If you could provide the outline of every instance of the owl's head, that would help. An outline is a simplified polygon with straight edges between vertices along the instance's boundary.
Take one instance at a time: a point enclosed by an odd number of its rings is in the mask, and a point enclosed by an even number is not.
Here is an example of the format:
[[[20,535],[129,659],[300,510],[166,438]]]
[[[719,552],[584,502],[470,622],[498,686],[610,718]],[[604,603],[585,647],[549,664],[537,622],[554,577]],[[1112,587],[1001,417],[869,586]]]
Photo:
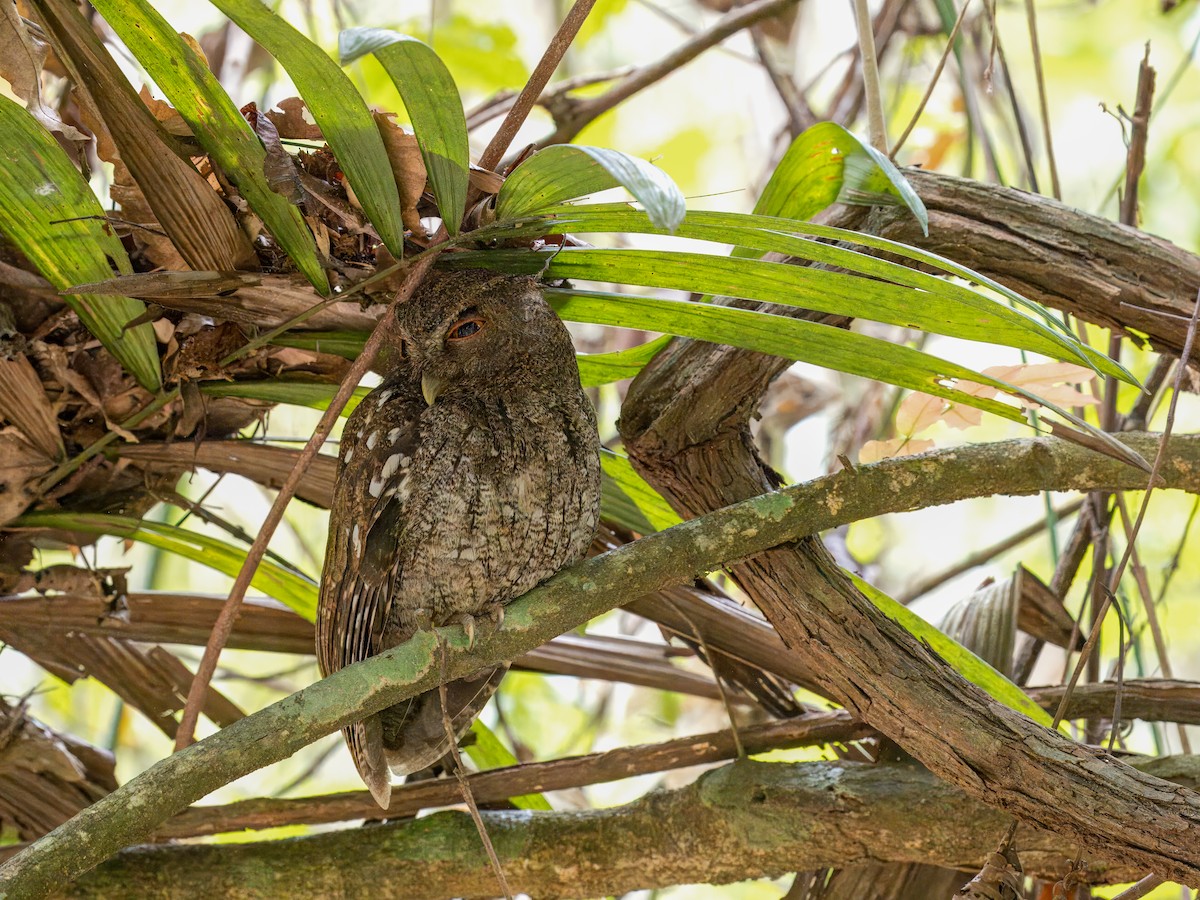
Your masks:
[[[400,346],[394,346],[411,378],[418,380],[427,403],[496,394],[504,396],[517,387],[524,390],[561,385],[565,379],[579,380],[570,334],[546,302],[535,278],[477,270],[445,273],[432,273],[408,302],[398,306],[396,336]]]

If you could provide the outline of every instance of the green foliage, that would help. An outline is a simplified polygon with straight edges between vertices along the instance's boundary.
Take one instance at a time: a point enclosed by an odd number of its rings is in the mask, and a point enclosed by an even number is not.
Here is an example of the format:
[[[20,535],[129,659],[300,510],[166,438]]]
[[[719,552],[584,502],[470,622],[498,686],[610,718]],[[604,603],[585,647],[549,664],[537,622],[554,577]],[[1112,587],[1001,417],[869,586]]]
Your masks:
[[[354,191],[388,249],[398,258],[402,256],[404,228],[401,219],[399,194],[382,138],[367,106],[347,76],[323,50],[257,0],[214,0],[214,4],[277,59],[292,79],[328,142]]]
[[[127,46],[191,128],[193,135],[234,183],[302,273],[321,294],[328,294],[329,284],[301,210],[272,189],[265,171],[268,161],[265,147],[213,74],[193,49],[147,1],[96,0],[94,6]]]
[[[354,28],[342,32],[339,39],[340,56],[343,66],[368,53],[374,54],[392,79],[403,100],[415,133],[428,174],[428,178],[448,232],[457,236],[465,207],[469,176],[469,150],[466,124],[457,87],[446,66],[430,47],[414,38],[385,29],[373,28]]]
[[[63,290],[73,285],[111,278],[113,264],[123,274],[131,272],[129,260],[119,239],[114,235],[94,194],[54,138],[23,107],[0,94],[0,232],[27,257],[56,289]],[[66,295],[64,299],[84,324],[147,390],[159,390],[160,368],[154,334],[149,325],[126,326],[146,311],[141,301],[119,296]]]
[[[821,122],[809,128],[795,139],[774,171],[754,209],[754,213],[806,220],[835,202],[872,206],[905,205],[928,234],[928,215],[923,203],[897,168],[887,157],[840,125],[832,122]]]

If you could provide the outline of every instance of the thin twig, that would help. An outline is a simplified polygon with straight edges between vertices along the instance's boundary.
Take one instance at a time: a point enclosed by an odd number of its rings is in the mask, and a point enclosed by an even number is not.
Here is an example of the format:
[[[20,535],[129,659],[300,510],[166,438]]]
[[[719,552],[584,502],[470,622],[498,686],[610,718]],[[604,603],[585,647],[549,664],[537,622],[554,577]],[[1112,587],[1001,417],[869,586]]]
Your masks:
[[[1025,6],[1039,99],[1039,106],[1050,172],[1052,192],[1055,199],[1062,200],[1061,190],[1052,139],[1052,131],[1049,113],[1043,68],[1038,36],[1036,14],[1034,0],[1025,0]]]
[[[1139,181],[1145,166],[1149,122],[1151,117],[1156,78],[1156,71],[1149,63],[1150,46],[1148,42],[1139,69],[1134,112],[1130,118],[1130,137],[1127,151],[1124,190],[1121,198],[1120,219],[1123,224],[1136,227],[1138,218]]]
[[[485,850],[500,888],[506,900],[512,900],[512,895],[504,871],[489,834],[480,814],[474,795],[467,780],[463,762],[458,747],[457,739],[448,709],[446,667],[447,650],[445,642],[439,637],[442,673],[438,688],[439,700],[441,707],[443,726],[448,740],[449,752],[453,760],[455,778]]]
[[[904,144],[920,119],[935,89],[949,56],[952,52],[967,11],[971,4],[971,0],[965,0],[954,24],[945,47],[924,94],[918,106],[911,119],[891,150],[890,157],[894,160],[899,150]]]
[[[1150,475],[1126,549],[1109,580],[1109,588],[1098,611],[1092,628],[1055,715],[1053,727],[1057,727],[1064,717],[1070,697],[1086,663],[1093,651],[1098,640],[1104,616],[1131,556],[1134,543],[1144,520],[1150,499],[1158,482],[1170,435],[1173,428],[1177,402],[1186,369],[1181,364],[1177,369],[1173,393],[1168,406],[1167,417],[1152,466]],[[1189,359],[1200,320],[1200,290],[1198,293],[1180,358]]]
[[[426,251],[413,259],[399,291],[365,343],[361,354],[350,367],[313,433],[281,487],[253,543],[217,620],[190,688],[176,738],[176,750],[181,749],[193,742],[196,723],[221,652],[231,632],[243,599],[269,542],[310,463],[315,457],[354,390],[373,362],[385,338],[395,307],[409,298],[440,250],[440,246]]]
[[[556,129],[552,135],[539,142],[541,146],[569,142],[588,124],[623,101],[669,75],[728,37],[762,20],[779,14],[800,0],[759,0],[736,9],[721,18],[708,29],[678,47],[659,60],[637,70],[600,96],[567,103],[564,96],[551,112],[555,115]]]
[[[770,56],[770,49],[762,32],[761,26],[756,24],[749,29],[751,39],[760,63],[770,80],[787,114],[790,134],[794,138],[818,120],[789,73],[779,71]]]
[[[480,157],[479,164],[484,169],[493,170],[498,165],[534,106],[595,3],[597,0],[577,0],[574,4],[550,42],[542,57],[496,133]]]

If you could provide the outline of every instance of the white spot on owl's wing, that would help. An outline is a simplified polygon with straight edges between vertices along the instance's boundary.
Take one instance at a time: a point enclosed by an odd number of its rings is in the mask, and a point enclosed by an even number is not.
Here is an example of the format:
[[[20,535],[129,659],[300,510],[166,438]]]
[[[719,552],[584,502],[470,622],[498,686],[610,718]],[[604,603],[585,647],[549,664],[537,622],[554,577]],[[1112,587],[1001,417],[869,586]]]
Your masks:
[[[378,439],[379,435],[378,431],[372,431],[366,440],[366,446],[367,450],[373,450]]]
[[[361,554],[362,549],[361,532],[359,523],[355,523],[352,531],[351,538],[355,555]]]
[[[401,454],[397,453],[388,457],[384,464],[380,477],[384,480],[388,479],[397,472],[400,466],[402,458]]]
[[[345,450],[343,459],[345,463],[350,463],[354,455],[354,448],[348,446]]]
[[[384,479],[378,477],[371,480],[368,486],[368,492],[372,498],[379,498],[382,492],[384,481]]]
[[[391,444],[395,444],[399,437],[402,429],[398,427],[391,428],[387,435],[387,441]]]
[[[391,398],[394,394],[394,391],[390,389],[384,389],[379,395],[376,404],[376,408],[382,408]]]

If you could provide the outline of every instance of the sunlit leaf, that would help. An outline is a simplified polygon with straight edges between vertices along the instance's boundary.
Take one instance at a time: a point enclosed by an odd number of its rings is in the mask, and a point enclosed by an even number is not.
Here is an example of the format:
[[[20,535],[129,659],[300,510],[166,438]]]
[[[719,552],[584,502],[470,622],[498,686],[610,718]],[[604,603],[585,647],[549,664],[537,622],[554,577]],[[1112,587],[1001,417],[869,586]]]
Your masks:
[[[962,676],[982,689],[999,702],[1047,727],[1052,725],[1052,718],[1013,682],[960,644],[872,585],[852,573],[847,573],[857,587],[882,613],[895,621],[916,638],[927,645]]]
[[[564,201],[622,185],[641,203],[652,225],[673,232],[685,218],[686,202],[678,187],[662,170],[643,160],[614,150],[580,145],[553,145],[537,152],[519,166],[508,178],[498,194],[496,212],[499,219],[513,218],[543,211]]]
[[[337,385],[315,382],[272,379],[257,381],[233,382],[208,382],[202,385],[201,390],[206,396],[221,397],[238,397],[308,407],[316,409],[326,409],[337,390]],[[354,392],[339,415],[348,417],[369,392],[369,388],[359,387]]]
[[[477,718],[472,723],[470,730],[475,739],[465,745],[465,751],[480,772],[505,767],[518,765],[519,761],[503,744],[490,728]],[[509,801],[519,809],[526,809],[547,811],[553,808],[541,793],[510,797]]]
[[[906,206],[928,234],[928,215],[923,203],[895,165],[882,153],[835,122],[822,122],[811,127],[796,137],[772,174],[755,207],[754,213],[807,220],[835,202],[873,206]]]
[[[640,534],[647,534],[679,524],[681,520],[666,501],[635,471],[626,457],[603,448],[601,452],[602,480],[602,516]]]
[[[246,551],[232,544],[183,528],[163,523],[115,515],[74,512],[30,512],[11,522],[12,527],[45,528],[96,535],[108,535],[144,543],[200,563],[231,577],[236,577],[246,559]],[[297,573],[265,559],[259,565],[251,582],[253,586],[286,605],[311,622],[315,620],[317,585]]]

